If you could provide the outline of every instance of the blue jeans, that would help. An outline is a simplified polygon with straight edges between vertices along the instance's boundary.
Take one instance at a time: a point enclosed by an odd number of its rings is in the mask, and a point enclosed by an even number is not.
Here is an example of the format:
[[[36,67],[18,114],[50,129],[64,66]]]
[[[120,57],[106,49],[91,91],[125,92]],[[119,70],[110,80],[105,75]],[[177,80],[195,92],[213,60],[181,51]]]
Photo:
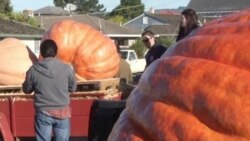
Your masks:
[[[51,141],[52,135],[52,130],[55,140],[56,141],[67,141],[69,140],[70,130],[70,118],[64,119],[62,119],[54,118],[45,114],[41,112],[37,112],[35,116],[35,122],[36,140],[39,141]]]

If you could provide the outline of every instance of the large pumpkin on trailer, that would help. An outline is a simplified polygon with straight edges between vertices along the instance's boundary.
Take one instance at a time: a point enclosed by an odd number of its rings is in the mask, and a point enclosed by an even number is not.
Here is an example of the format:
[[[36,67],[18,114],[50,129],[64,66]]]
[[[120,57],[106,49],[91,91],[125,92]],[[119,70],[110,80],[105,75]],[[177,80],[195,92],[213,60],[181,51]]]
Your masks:
[[[88,25],[71,20],[64,20],[54,24],[49,31],[44,34],[43,40],[48,39],[53,39],[57,43],[58,47],[58,53],[57,57],[67,63],[71,64],[75,70],[76,74],[80,80],[88,79],[103,79],[113,77],[117,74],[119,67],[120,58],[117,52],[116,47],[113,41],[102,33],[89,26]]]
[[[18,85],[23,83],[25,76],[26,71],[36,62],[37,62],[37,58],[33,52],[20,40],[15,38],[6,38],[0,41],[0,52],[1,56],[0,63],[0,85]]]
[[[172,47],[158,60],[153,63],[144,73],[138,85],[131,94],[127,101],[127,108],[123,111],[115,125],[109,137],[109,141],[173,141],[250,141],[250,43],[249,32],[250,14],[250,9],[241,12],[232,14],[213,21],[205,25],[194,32],[189,36],[185,38]]]

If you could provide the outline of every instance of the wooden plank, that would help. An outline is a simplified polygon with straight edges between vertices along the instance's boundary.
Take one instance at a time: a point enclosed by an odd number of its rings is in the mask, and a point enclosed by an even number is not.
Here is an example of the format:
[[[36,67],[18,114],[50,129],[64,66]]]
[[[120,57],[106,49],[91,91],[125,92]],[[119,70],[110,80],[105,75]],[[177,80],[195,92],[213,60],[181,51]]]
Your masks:
[[[17,89],[23,87],[20,85],[0,85],[0,90],[9,89]]]
[[[77,84],[78,82],[78,91],[83,91],[100,90],[100,91],[103,90],[114,89],[118,89],[120,81],[120,78],[110,78],[108,79],[102,79],[96,80],[80,81],[82,82],[78,81]]]
[[[120,80],[119,78],[111,78],[107,79],[92,80],[82,81],[77,81],[77,89],[76,93],[83,93],[83,95],[85,91],[87,93],[91,92],[95,93],[97,92],[101,92],[106,94],[110,93],[111,90],[114,91],[113,93],[118,91]],[[3,95],[11,95],[9,96],[18,95],[23,95],[22,89],[22,85],[0,85],[0,96]]]
[[[113,97],[116,97],[122,94],[117,90],[118,91],[107,92],[109,91],[99,91],[83,92],[77,92],[73,94],[70,95],[71,99],[109,99]],[[4,93],[6,94],[0,94],[0,100],[5,100],[7,98],[17,98],[25,100],[31,99],[33,98],[33,94],[16,93],[10,94]]]
[[[0,85],[0,93],[18,93],[22,92],[22,86],[20,85]]]

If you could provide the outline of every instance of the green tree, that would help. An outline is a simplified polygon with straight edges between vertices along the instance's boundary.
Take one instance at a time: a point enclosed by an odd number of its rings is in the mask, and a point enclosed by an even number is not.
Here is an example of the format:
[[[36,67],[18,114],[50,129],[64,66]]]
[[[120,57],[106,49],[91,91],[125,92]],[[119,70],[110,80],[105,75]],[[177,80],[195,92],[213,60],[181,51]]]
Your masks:
[[[11,5],[10,0],[0,0],[0,13],[7,13],[12,12],[13,9]]]
[[[99,0],[54,0],[54,2],[55,6],[62,7],[63,9],[64,5],[65,7],[67,3],[71,3],[77,6],[76,12],[81,14],[92,13],[100,12],[104,12],[107,10],[105,9],[103,4],[99,4]]]
[[[138,58],[143,58],[145,53],[147,49],[144,45],[140,38],[138,38],[135,43],[131,46],[131,49],[135,50],[135,51],[137,54]]]
[[[21,13],[13,12],[13,7],[11,5],[10,0],[0,0],[0,18],[6,19],[7,20],[11,20],[24,23],[34,26],[38,26],[38,22],[34,19],[36,18],[29,17],[25,17],[23,13]]]
[[[123,16],[126,20],[130,20],[140,15],[144,12],[144,4],[141,3],[141,0],[121,0],[119,5],[107,16],[112,17],[118,15],[119,15]]]
[[[54,4],[55,6],[64,8],[64,7],[66,4],[67,3],[63,0],[54,0]]]
[[[0,18],[2,18],[7,20],[11,20],[19,22],[28,24],[33,26],[38,27],[39,25],[36,19],[32,17],[25,17],[22,13],[10,12],[9,13],[5,13],[4,15],[4,13],[0,13]]]
[[[99,4],[99,0],[79,0],[82,2],[78,4],[77,12],[78,11],[81,13],[91,13],[102,12],[106,11],[106,10],[103,5],[104,4]]]
[[[119,24],[124,23],[127,21],[123,16],[119,15],[115,15],[115,16],[109,18],[110,21],[114,22]]]
[[[167,47],[169,47],[174,43],[175,43],[176,38],[174,37],[164,36],[160,36],[162,37],[158,37],[157,40],[159,43]]]
[[[131,49],[135,50],[135,51],[137,54],[138,58],[143,58],[147,49],[141,40],[141,39],[138,38],[135,43],[131,46]],[[167,47],[167,48],[171,46],[171,45],[175,43],[175,37],[162,36],[157,38],[156,37],[157,42]]]

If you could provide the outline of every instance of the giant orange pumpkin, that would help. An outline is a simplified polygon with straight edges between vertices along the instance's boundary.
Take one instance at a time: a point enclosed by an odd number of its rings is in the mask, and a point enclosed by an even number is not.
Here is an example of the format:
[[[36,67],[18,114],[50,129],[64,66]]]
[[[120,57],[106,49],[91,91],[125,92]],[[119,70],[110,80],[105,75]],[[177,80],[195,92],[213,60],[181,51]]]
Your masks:
[[[250,13],[250,9],[244,11],[223,17],[205,25],[194,32],[189,36],[179,42],[172,47],[158,60],[153,63],[144,73],[138,85],[131,94],[127,101],[127,108],[123,111],[115,125],[109,137],[109,141],[208,141],[250,141],[250,40]]]
[[[19,39],[13,38],[7,38],[0,41],[0,52],[1,56],[0,63],[0,85],[11,85],[22,84],[24,80],[26,71],[37,61],[37,58],[34,53],[32,53],[30,49],[21,41]]]
[[[109,78],[115,76],[118,71],[119,67],[120,58],[116,50],[116,47],[113,41],[100,32],[89,26],[88,25],[71,20],[63,20],[53,25],[50,30],[45,33],[43,39],[53,39],[57,43],[58,47],[58,53],[57,57],[67,63],[71,63],[74,68],[79,79],[100,79]]]

